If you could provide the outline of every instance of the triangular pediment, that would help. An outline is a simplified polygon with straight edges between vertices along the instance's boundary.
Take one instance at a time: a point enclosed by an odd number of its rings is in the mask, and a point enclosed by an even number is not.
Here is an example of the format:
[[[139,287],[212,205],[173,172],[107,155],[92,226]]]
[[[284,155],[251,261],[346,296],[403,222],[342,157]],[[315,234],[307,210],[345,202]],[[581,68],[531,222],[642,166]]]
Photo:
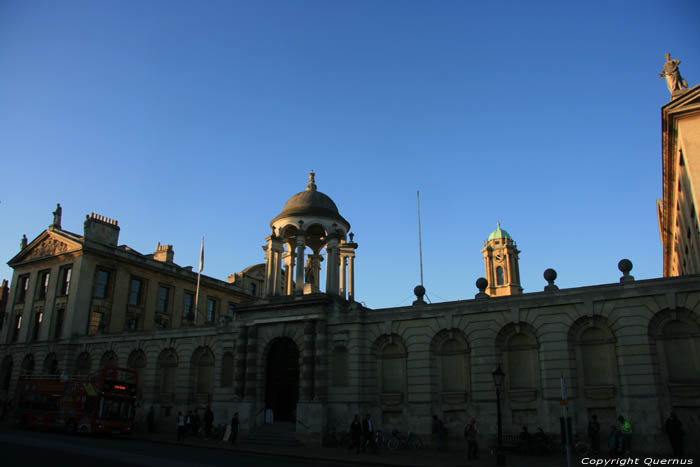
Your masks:
[[[23,263],[37,260],[48,257],[57,256],[72,251],[78,250],[82,248],[81,243],[72,239],[68,235],[64,235],[59,231],[46,230],[25,247],[22,251],[8,262],[9,266],[14,266]]]
[[[664,114],[676,114],[700,109],[700,85],[697,85],[681,94],[665,105],[663,107]]]

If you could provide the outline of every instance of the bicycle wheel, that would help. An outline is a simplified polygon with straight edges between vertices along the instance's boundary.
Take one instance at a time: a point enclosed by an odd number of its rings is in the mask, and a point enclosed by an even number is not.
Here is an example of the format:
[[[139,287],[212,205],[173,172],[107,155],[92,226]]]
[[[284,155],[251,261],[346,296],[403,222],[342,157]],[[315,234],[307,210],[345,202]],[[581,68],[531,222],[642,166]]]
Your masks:
[[[397,449],[399,446],[400,442],[398,438],[394,437],[387,442],[387,448],[392,451]]]
[[[413,437],[410,442],[409,444],[411,449],[415,450],[422,449],[423,447],[423,443],[421,439],[417,437]]]

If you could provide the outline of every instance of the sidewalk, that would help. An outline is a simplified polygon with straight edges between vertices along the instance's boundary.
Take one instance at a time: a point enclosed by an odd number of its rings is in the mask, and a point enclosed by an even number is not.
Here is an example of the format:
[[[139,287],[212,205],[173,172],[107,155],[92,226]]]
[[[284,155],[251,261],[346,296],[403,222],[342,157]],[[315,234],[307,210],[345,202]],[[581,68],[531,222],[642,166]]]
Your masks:
[[[496,459],[486,450],[481,450],[479,460],[466,460],[466,446],[452,447],[447,451],[437,451],[430,447],[415,451],[407,450],[394,451],[382,450],[375,454],[349,452],[346,448],[331,448],[304,446],[285,447],[247,444],[245,439],[239,439],[234,447],[228,442],[205,439],[201,437],[188,436],[183,443],[176,442],[176,433],[155,433],[139,432],[132,435],[133,439],[176,445],[181,444],[210,449],[216,449],[253,454],[286,456],[301,459],[309,459],[346,462],[354,462],[365,465],[386,466],[428,467],[495,467]],[[532,456],[508,456],[505,463],[510,467],[560,467],[566,465],[566,460],[555,456],[542,457]]]

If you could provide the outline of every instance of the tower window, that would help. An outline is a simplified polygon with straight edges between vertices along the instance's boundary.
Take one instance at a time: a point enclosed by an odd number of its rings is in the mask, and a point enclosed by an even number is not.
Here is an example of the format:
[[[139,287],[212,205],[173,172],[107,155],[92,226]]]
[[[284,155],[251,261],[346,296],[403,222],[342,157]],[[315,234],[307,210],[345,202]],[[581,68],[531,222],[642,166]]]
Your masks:
[[[502,267],[500,266],[499,265],[496,269],[496,281],[497,285],[503,285],[504,283],[504,272]]]

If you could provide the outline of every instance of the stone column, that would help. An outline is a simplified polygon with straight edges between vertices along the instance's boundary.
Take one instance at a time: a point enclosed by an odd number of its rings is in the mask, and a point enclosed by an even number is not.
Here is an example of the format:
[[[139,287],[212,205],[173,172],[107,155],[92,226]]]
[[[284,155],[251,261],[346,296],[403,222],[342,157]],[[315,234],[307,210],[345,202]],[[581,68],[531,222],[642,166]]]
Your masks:
[[[337,235],[333,234],[328,237],[326,248],[327,257],[326,286],[326,293],[338,295],[338,240]]]
[[[350,254],[348,258],[349,263],[348,268],[349,272],[348,291],[348,298],[350,301],[354,301],[355,293],[354,281],[355,277],[354,270],[354,261],[355,257],[354,252],[351,256]]]
[[[303,295],[304,283],[304,273],[305,239],[305,235],[304,231],[300,229],[297,233],[296,242],[297,247],[296,260],[297,267],[296,268],[296,280],[295,293],[299,295]]]
[[[271,244],[273,252],[272,256],[273,260],[273,275],[272,273],[273,280],[272,291],[272,295],[277,296],[281,294],[281,282],[282,260],[283,246],[281,242],[279,237],[275,237],[272,241]]]
[[[304,401],[309,401],[313,400],[314,394],[314,355],[315,321],[311,320],[305,323],[304,330],[304,337],[302,353],[301,375],[300,384],[300,399]]]
[[[328,358],[327,353],[327,325],[325,321],[321,320],[316,323],[315,355],[314,376],[314,400],[319,401],[326,401],[328,379],[327,372],[327,362]]]
[[[285,292],[286,295],[293,295],[294,274],[295,258],[295,253],[291,250],[291,246],[289,246],[290,251],[289,251],[283,255],[284,265],[286,277]]]
[[[245,392],[245,388],[247,345],[247,328],[244,326],[240,326],[237,334],[236,343],[236,348],[234,366],[234,394],[239,400],[243,399]]]
[[[264,285],[264,296],[268,296],[271,295],[272,286],[273,278],[273,255],[270,237],[268,237],[266,245],[262,247],[265,252],[265,264],[266,262]]]
[[[258,384],[257,377],[257,355],[258,351],[257,346],[257,328],[255,325],[248,327],[246,349],[245,374],[245,400],[255,401],[257,398],[257,388]]]
[[[341,252],[340,257],[340,277],[339,290],[339,294],[344,300],[346,297],[346,292],[347,288],[346,281],[346,272],[347,256]]]

